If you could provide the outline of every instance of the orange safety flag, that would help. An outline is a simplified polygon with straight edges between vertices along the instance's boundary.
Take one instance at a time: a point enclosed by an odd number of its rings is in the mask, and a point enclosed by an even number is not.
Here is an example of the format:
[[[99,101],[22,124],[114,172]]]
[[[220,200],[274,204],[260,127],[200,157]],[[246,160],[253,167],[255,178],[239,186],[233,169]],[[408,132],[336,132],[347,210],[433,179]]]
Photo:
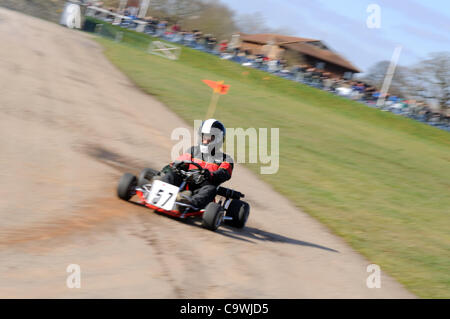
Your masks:
[[[223,82],[225,81],[217,81],[206,80],[202,80],[203,82],[212,88],[213,88],[214,92],[214,93],[218,93],[223,95],[227,93],[230,86],[231,85],[224,85]]]

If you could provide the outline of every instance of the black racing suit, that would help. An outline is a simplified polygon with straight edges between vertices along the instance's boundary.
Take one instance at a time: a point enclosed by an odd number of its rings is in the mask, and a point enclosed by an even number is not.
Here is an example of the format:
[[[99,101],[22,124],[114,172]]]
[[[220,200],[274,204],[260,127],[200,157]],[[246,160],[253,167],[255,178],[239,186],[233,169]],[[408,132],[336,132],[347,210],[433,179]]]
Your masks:
[[[225,153],[202,154],[199,146],[193,146],[185,153],[177,158],[177,161],[191,161],[199,164],[203,168],[208,170],[211,174],[209,179],[205,180],[200,184],[188,183],[188,189],[193,192],[192,201],[192,205],[200,209],[204,207],[215,198],[218,186],[231,178],[232,172],[234,166],[233,159]],[[172,168],[170,164],[163,169],[161,180],[176,186],[180,186],[183,179]],[[188,170],[195,169],[199,169],[190,163]]]

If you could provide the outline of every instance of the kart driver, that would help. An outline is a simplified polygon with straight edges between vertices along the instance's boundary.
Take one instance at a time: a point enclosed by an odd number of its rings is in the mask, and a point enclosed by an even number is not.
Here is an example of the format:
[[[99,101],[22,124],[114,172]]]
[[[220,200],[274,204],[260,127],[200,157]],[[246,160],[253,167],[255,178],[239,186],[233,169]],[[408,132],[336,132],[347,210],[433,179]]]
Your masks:
[[[224,125],[219,121],[215,119],[204,120],[198,132],[198,145],[192,147],[174,161],[163,169],[160,176],[154,178],[174,185],[180,186],[184,178],[178,174],[174,166],[180,164],[180,161],[191,161],[199,164],[204,169],[201,171],[193,164],[184,164],[184,170],[192,172],[194,177],[187,182],[188,190],[180,192],[177,197],[177,201],[197,209],[202,209],[210,202],[214,200],[218,186],[231,178],[233,167],[233,159],[229,156],[221,151],[225,136],[226,131]]]

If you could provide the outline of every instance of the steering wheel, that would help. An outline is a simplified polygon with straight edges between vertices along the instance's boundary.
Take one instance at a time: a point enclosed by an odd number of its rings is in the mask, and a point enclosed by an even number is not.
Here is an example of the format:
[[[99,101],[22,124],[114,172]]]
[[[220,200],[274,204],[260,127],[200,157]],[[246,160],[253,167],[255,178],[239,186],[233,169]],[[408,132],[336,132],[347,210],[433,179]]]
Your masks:
[[[203,172],[206,170],[197,163],[192,161],[175,161],[173,165],[174,169],[181,175],[186,178],[187,183],[188,182],[193,182],[196,184],[201,184],[204,180]],[[181,166],[188,165],[192,165],[197,166],[198,170],[192,171],[186,171],[185,169],[181,168]]]

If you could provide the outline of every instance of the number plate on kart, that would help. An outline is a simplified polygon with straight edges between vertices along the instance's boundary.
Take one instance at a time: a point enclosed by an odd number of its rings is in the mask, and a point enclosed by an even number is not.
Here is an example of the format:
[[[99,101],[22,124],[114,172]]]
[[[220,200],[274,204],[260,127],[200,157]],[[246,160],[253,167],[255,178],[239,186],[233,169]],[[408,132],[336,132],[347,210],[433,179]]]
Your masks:
[[[152,184],[151,190],[147,197],[147,201],[148,203],[165,210],[172,210],[178,193],[180,189],[178,187],[158,180],[155,180]]]

